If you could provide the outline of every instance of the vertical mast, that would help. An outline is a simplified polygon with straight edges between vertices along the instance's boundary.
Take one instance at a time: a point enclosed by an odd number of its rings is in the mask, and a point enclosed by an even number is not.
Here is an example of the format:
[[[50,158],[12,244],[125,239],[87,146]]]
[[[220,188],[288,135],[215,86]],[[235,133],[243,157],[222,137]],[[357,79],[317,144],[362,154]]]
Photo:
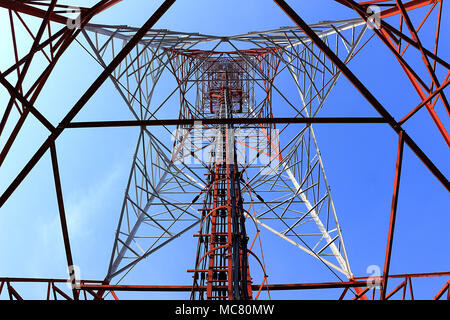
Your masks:
[[[211,153],[211,164],[208,176],[209,180],[203,209],[200,231],[198,235],[199,239],[196,263],[196,267],[194,271],[194,287],[206,287],[206,299],[211,300],[231,299],[236,300],[247,300],[252,298],[251,285],[248,263],[247,245],[248,239],[246,234],[244,213],[240,187],[240,176],[237,158],[233,124],[222,124],[216,126],[215,146]],[[211,108],[216,117],[221,119],[232,118],[235,111],[231,90],[229,77],[238,76],[234,72],[230,75],[227,70],[232,70],[232,62],[222,64],[222,70],[218,70],[214,77],[221,80],[213,82],[220,87],[214,87],[216,105]],[[191,298],[205,299],[205,291],[191,294]]]

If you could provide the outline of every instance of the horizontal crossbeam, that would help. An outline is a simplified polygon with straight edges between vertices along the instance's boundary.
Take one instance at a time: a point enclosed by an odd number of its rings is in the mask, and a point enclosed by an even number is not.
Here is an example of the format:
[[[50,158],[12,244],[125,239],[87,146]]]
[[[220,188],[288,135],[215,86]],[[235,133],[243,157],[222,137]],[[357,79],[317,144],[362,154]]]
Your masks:
[[[65,128],[89,128],[112,127],[152,126],[175,125],[192,125],[199,123],[206,125],[219,124],[274,124],[278,123],[299,124],[314,124],[318,123],[329,124],[343,124],[362,123],[366,124],[371,123],[388,123],[385,119],[377,117],[332,117],[310,118],[303,118],[281,117],[279,118],[242,118],[220,119],[216,118],[198,119],[166,119],[144,120],[103,121],[73,122],[68,124]]]

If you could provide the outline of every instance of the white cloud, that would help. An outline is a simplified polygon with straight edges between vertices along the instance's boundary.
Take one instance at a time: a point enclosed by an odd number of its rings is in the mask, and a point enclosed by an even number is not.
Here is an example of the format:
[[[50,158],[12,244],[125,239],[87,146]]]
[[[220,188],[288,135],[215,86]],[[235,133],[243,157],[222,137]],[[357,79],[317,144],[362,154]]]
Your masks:
[[[95,238],[95,227],[101,217],[99,217],[107,204],[111,201],[111,197],[122,173],[122,168],[116,165],[104,178],[97,182],[86,188],[71,191],[64,196],[65,202],[65,208],[68,231],[73,254],[75,246],[78,250],[82,248],[83,252],[87,252]],[[38,242],[40,246],[44,246],[46,250],[34,250],[29,262],[29,266],[36,277],[41,273],[37,271],[43,268],[48,271],[54,267],[59,266],[65,266],[66,260],[61,229],[60,218],[58,212],[52,212],[52,219],[39,218],[38,226],[39,234],[41,238]]]
[[[111,198],[113,188],[116,186],[122,170],[120,166],[116,166],[108,174],[108,175],[99,182],[91,186],[87,189],[78,190],[69,194],[66,199],[65,204],[67,222],[70,238],[75,241],[83,238],[87,238],[92,235],[94,231],[91,222],[95,220],[95,215],[104,208]]]

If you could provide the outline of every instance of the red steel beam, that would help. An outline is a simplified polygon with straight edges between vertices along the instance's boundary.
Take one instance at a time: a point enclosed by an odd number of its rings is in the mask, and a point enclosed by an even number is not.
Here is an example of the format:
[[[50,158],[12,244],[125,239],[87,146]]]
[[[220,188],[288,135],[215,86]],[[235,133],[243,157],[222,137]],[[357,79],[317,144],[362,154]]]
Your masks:
[[[398,135],[402,130],[403,132],[404,141],[426,166],[444,186],[450,192],[450,183],[443,173],[440,171],[428,157],[413,140],[401,127],[398,123],[392,116],[358,78],[346,65],[323,41],[295,11],[283,0],[274,0],[280,7],[296,24],[310,39],[335,65],[341,72],[386,121]]]
[[[42,9],[37,8],[29,4],[23,2],[6,0],[0,0],[0,7],[1,7],[29,15],[36,17],[42,18],[46,15],[47,11]],[[57,23],[66,24],[68,19],[65,17],[58,14],[52,12],[50,16],[50,21],[57,22]]]
[[[54,278],[37,278],[15,277],[0,277],[0,282],[12,282],[27,283],[25,282],[34,283],[59,283],[70,282],[70,279]],[[94,284],[96,283],[100,284],[104,282],[100,280],[80,280],[81,283],[90,283]]]
[[[1,7],[36,17],[42,18],[46,15],[47,11],[36,7],[31,5],[34,3],[25,3],[21,1],[0,0],[0,7]],[[68,18],[59,14],[52,12],[49,17],[50,21],[63,24],[67,24]],[[98,12],[101,12],[123,0],[102,0]]]
[[[57,0],[53,0],[49,5],[48,11],[44,12],[45,13],[42,20],[38,31],[32,43],[31,50],[35,49],[38,45],[46,29],[50,16],[53,12],[56,5]],[[14,92],[10,92],[10,98],[0,123],[0,136],[3,131],[12,108],[15,101],[16,97]],[[21,71],[16,84],[15,89],[17,91],[21,90],[22,84],[24,80],[28,70],[31,64],[34,54],[29,57],[29,58],[25,63]],[[12,37],[15,42],[15,36],[14,31]]]
[[[52,165],[55,187],[59,211],[61,228],[63,237],[67,263],[72,286],[73,296],[75,300],[78,300],[79,292],[75,288],[75,280],[76,282],[75,273],[73,267],[74,266],[70,243],[69,234],[67,224],[61,185],[57,155],[55,143],[53,143],[50,148]]]
[[[447,300],[449,300],[450,298],[450,281],[448,281],[438,293],[433,299],[434,300],[439,300],[446,291],[447,291]]]
[[[23,299],[18,293],[10,284],[11,283],[7,282],[7,287],[10,299],[11,300],[13,300],[13,297],[17,299],[18,300],[23,300]]]
[[[127,291],[184,292],[191,292],[193,289],[193,285],[105,285],[102,280],[80,280],[80,285],[79,290],[83,290],[92,292],[97,289],[101,292],[110,291]],[[332,282],[310,283],[272,284],[265,286],[262,290],[296,290],[319,289],[336,289],[343,288],[348,290],[350,288],[365,288],[368,284],[368,280],[374,281],[373,277],[354,277],[351,281],[345,282]],[[47,283],[51,284],[58,283],[70,283],[71,279],[32,278],[14,277],[0,277],[0,288],[3,284],[18,283]],[[409,286],[411,287],[411,278],[436,277],[450,277],[450,271],[446,272],[414,273],[389,275],[389,279],[402,278],[409,279]],[[260,285],[252,285],[252,289],[256,290],[260,289]],[[201,287],[194,287],[195,290],[205,290],[206,286]],[[446,290],[446,284],[440,291],[440,293]],[[360,291],[361,296],[367,292]],[[95,298],[99,295],[94,294]]]
[[[79,289],[83,290],[126,291],[139,291],[172,292],[186,292],[206,290],[207,286],[177,285],[105,285],[85,284],[81,284]],[[336,282],[314,283],[281,284],[271,284],[263,286],[262,290],[295,290],[318,289],[346,288],[357,287],[367,287],[367,281],[351,281],[349,282]],[[259,290],[261,286],[259,285],[252,285],[252,290]],[[227,288],[225,285],[223,288]]]
[[[408,28],[413,38],[419,46],[419,51],[421,52],[423,60],[430,76],[433,83],[436,88],[440,87],[441,85],[426,54],[425,55],[424,48],[415,29],[404,5],[400,0],[396,0],[397,6],[400,8],[402,17],[405,21]],[[450,115],[450,107],[447,99],[443,92],[441,92],[440,95],[443,103]]]
[[[304,118],[281,117],[277,118],[222,118],[186,119],[160,119],[140,120],[106,121],[73,122],[71,122],[65,128],[93,128],[110,127],[151,126],[174,125],[192,125],[199,123],[206,125],[219,124],[274,124],[279,123],[296,124],[317,124],[321,123],[332,124],[346,124],[371,123],[375,124],[380,123],[387,123],[386,119],[375,117],[330,117]]]
[[[370,287],[368,287],[363,290],[361,290],[357,291],[357,294],[351,299],[353,300],[357,300],[359,299],[364,300],[368,300],[365,294],[370,290]]]
[[[440,272],[420,273],[411,273],[403,274],[389,275],[390,280],[391,279],[397,278],[412,278],[431,277],[450,277],[450,271],[446,272]],[[355,277],[352,279],[359,280],[365,280],[374,279],[374,277]]]
[[[382,300],[387,300],[400,290],[400,289],[405,288],[406,288],[407,283],[407,279],[404,280],[404,281],[395,288],[388,294],[386,296],[386,292],[383,293],[383,289],[386,287],[382,287]],[[403,295],[404,297],[404,294]]]
[[[398,149],[397,154],[396,169],[394,181],[394,186],[392,202],[387,244],[383,277],[382,283],[381,298],[383,300],[385,299],[389,272],[391,256],[392,248],[395,226],[398,198],[402,165],[403,155],[404,140],[403,139],[403,132],[401,131],[399,135]]]
[[[432,4],[433,4],[437,1],[435,0],[412,0],[404,4],[404,7],[408,10],[412,10]],[[380,12],[380,18],[386,18],[394,16],[399,14],[400,13],[400,9],[398,7],[394,6],[392,8],[386,9]],[[335,1],[353,9],[351,5],[347,0],[335,0]],[[369,2],[365,2],[359,3],[360,6],[371,5],[376,5],[379,1],[375,2],[371,1]]]
[[[400,1],[396,0],[397,4],[398,12],[406,23],[412,35],[412,39],[406,37],[403,33],[384,21],[380,21],[381,26],[380,30],[374,29],[373,31],[396,57],[419,96],[421,100],[429,100],[422,105],[426,105],[427,109],[441,134],[448,145],[450,146],[450,136],[435,110],[433,106],[429,103],[431,99],[428,99],[422,88],[424,88],[428,94],[432,93],[432,89],[435,85],[438,89],[434,92],[439,94],[446,110],[450,115],[450,109],[449,104],[435,73],[435,66],[438,61],[443,65],[449,69],[449,65],[437,57],[437,48],[439,28],[437,30],[434,53],[430,52],[423,47],[415,29],[412,24],[407,13],[407,4],[402,4]],[[413,45],[421,54],[426,67],[431,78],[431,90],[414,71],[402,57],[407,48],[400,54],[400,46],[396,47],[390,39],[394,39],[394,42],[401,43],[392,36],[395,34],[400,38],[408,42],[408,45]],[[348,6],[354,10],[367,22],[370,16],[362,4],[359,4],[352,0],[341,0],[339,2]],[[416,108],[398,123],[401,125],[415,113],[419,110]],[[430,63],[429,58],[433,59],[433,68]],[[425,1],[423,6],[430,4]],[[379,14],[383,19],[383,13]],[[422,23],[426,20],[426,16]]]
[[[22,126],[30,111],[36,116],[36,109],[27,107],[32,105],[36,100],[45,83],[58,60],[82,29],[94,15],[105,9],[105,5],[112,4],[106,0],[102,0],[85,13],[82,19],[81,28],[77,30],[71,30],[66,26],[60,30],[57,34],[61,33],[61,37],[53,50],[58,49],[57,53],[44,71],[32,87],[34,92],[28,103],[21,102],[27,106],[24,110],[0,153],[0,165],[3,163]],[[28,67],[34,54],[40,49],[39,40],[41,36],[41,30],[45,29],[51,19],[54,3],[45,11],[42,10],[40,17],[44,19],[38,34],[34,39],[33,44],[27,56],[22,59],[25,64],[20,73],[18,81],[15,90],[11,90],[9,83],[5,84],[6,79],[2,79],[2,84],[5,85],[10,93],[11,97],[0,123],[0,135],[8,118],[13,102],[16,103],[14,99],[19,99],[19,89],[23,80],[26,75]],[[51,129],[47,120],[43,117],[38,118],[46,127]],[[7,2],[11,5],[13,5],[11,1],[5,1],[1,0],[0,5]],[[16,66],[20,65],[21,61],[16,61]],[[13,2],[20,6],[24,4]],[[14,32],[13,34],[13,41],[15,41]],[[10,68],[8,71],[15,70]]]
[[[59,125],[45,141],[5,191],[0,197],[0,208],[2,206],[21,183],[42,157],[67,126],[84,106],[100,87],[109,77],[110,75],[141,40],[160,18],[172,5],[176,0],[166,0],[154,13],[148,20],[136,33],[112,61],[103,71],[82,96],[63,119]]]
[[[419,49],[419,46],[417,42],[403,34],[402,32],[393,27],[385,21],[381,19],[380,23],[382,28],[387,30],[400,38],[417,49]],[[352,0],[334,0],[348,7],[357,11],[361,15],[367,18],[366,14],[367,14],[361,6],[361,5]],[[432,52],[426,49],[424,49],[425,54],[446,68],[450,70],[450,64],[442,59]],[[426,5],[434,3],[439,0],[429,1],[410,1],[416,3],[415,7],[411,5],[409,7],[410,2],[403,4],[410,10],[425,6]],[[389,15],[383,14],[384,11],[381,12],[381,18],[385,18],[393,15],[400,14],[398,8],[394,8],[395,10]]]

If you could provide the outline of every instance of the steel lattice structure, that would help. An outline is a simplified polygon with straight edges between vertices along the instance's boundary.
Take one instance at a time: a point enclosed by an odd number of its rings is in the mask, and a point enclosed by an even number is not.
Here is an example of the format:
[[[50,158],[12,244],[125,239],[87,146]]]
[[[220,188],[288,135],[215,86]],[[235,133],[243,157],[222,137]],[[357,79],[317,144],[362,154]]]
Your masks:
[[[192,299],[257,299],[261,291],[342,288],[341,299],[353,293],[353,299],[366,299],[370,289],[386,300],[403,288],[403,300],[409,287],[413,299],[412,277],[441,277],[447,281],[434,298],[439,299],[449,290],[449,272],[393,275],[389,272],[404,145],[409,147],[446,189],[450,190],[448,179],[420,148],[402,127],[416,112],[425,107],[446,143],[450,146],[449,135],[436,108],[441,107],[450,115],[450,109],[444,90],[449,83],[450,65],[437,54],[443,1],[372,1],[359,3],[348,0],[336,1],[353,9],[360,16],[354,19],[323,22],[309,25],[283,0],[274,1],[292,19],[296,26],[226,37],[153,29],[154,24],[174,4],[174,0],[166,0],[141,28],[116,25],[101,25],[89,23],[92,17],[119,1],[100,1],[89,8],[81,8],[79,27],[71,28],[67,24],[68,18],[58,10],[68,8],[53,1],[21,3],[0,0],[0,5],[9,12],[15,63],[0,74],[0,82],[10,94],[9,104],[2,109],[1,138],[0,166],[5,159],[30,112],[51,134],[13,181],[0,195],[0,207],[4,204],[46,152],[50,152],[68,266],[73,266],[55,143],[63,131],[68,129],[131,126],[140,128],[107,273],[103,280],[79,280],[71,273],[72,297],[57,286],[67,279],[0,278],[0,294],[5,284],[11,299],[23,298],[13,287],[13,282],[43,282],[48,284],[47,296],[79,299],[81,293],[101,300],[108,292],[117,299],[116,291],[187,291]],[[377,123],[389,125],[399,136],[397,163],[385,263],[380,288],[371,286],[368,277],[355,277],[352,272],[322,158],[313,128],[314,123]],[[364,46],[363,36],[369,33],[378,39],[398,61],[422,102],[398,122],[347,66]],[[81,45],[104,70],[58,125],[54,125],[33,106],[59,58],[74,40]],[[189,286],[169,286],[119,285],[119,281],[141,261],[194,228],[198,230],[198,247],[192,266],[193,284]],[[325,265],[341,281],[337,282],[292,284],[268,284],[260,240],[261,229],[269,231]],[[381,116],[373,118],[319,117],[328,96],[341,76],[345,76]],[[74,122],[74,118],[104,82],[110,79],[135,120]],[[28,53],[20,57],[17,49],[13,13],[23,23],[22,14],[43,19]],[[433,11],[438,11],[435,47],[427,50],[422,44],[417,33]],[[41,50],[49,63],[29,88],[24,87],[24,81],[35,54]],[[177,85],[159,104],[151,99],[165,75],[174,78]],[[293,100],[277,82],[281,72],[288,73],[301,103]],[[404,54],[408,50],[419,54],[430,77],[425,80]],[[409,17],[409,11],[427,7],[428,12],[419,26],[414,26]],[[173,119],[166,119],[169,102],[177,98],[179,106]],[[388,279],[404,279],[397,287],[388,291]],[[376,21],[369,6],[375,4],[382,8]],[[275,111],[274,98],[276,92],[285,108]],[[397,27],[385,22],[395,17],[400,21]],[[260,269],[261,279],[252,278],[254,269]],[[50,24],[60,25],[60,31],[51,30]],[[445,76],[441,77],[436,68],[445,68]],[[14,129],[10,132],[3,131],[7,123]]]

